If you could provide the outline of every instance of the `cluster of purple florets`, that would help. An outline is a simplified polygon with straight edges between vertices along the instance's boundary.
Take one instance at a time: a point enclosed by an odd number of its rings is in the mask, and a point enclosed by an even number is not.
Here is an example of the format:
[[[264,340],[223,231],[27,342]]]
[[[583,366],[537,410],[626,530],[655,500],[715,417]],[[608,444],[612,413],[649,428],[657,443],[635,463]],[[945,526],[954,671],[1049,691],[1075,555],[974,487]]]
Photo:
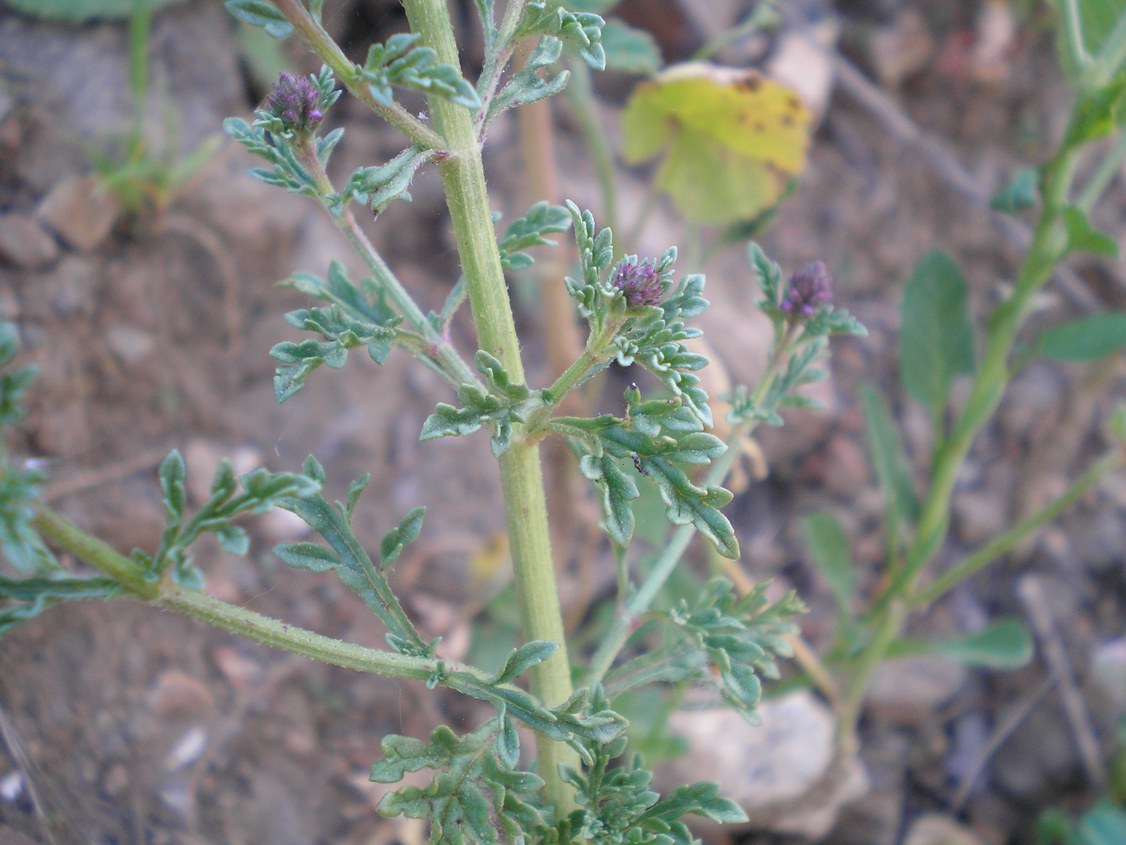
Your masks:
[[[833,299],[832,279],[824,262],[819,260],[806,265],[792,274],[786,293],[780,305],[783,311],[795,318],[808,318],[813,316],[819,306],[831,303]]]
[[[629,307],[633,308],[657,305],[661,301],[662,289],[661,281],[656,268],[650,260],[638,261],[634,255],[623,260],[614,271],[611,281],[614,286],[621,290]]]
[[[309,78],[289,73],[283,72],[274,84],[266,100],[266,109],[282,122],[286,129],[299,134],[309,133],[321,122],[324,116],[319,107],[321,94],[317,87]]]

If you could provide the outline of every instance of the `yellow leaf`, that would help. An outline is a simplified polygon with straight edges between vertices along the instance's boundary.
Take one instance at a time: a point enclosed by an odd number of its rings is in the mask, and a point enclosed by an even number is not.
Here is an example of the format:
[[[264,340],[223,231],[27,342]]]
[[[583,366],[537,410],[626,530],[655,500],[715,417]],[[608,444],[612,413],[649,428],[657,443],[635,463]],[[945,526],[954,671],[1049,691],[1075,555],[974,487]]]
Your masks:
[[[665,154],[655,178],[659,189],[668,194],[686,218],[703,223],[732,223],[749,220],[776,204],[791,180],[804,170],[812,117],[795,92],[753,70],[726,68],[700,63],[676,65],[635,89],[622,118],[625,137],[623,156],[628,163],[640,163]]]

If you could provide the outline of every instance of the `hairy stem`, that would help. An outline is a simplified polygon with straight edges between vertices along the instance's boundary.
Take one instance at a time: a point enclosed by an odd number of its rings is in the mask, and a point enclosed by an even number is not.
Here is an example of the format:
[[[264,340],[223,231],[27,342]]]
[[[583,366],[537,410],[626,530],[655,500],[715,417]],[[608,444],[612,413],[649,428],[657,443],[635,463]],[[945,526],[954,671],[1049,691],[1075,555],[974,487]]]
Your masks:
[[[449,154],[439,166],[481,348],[498,359],[515,382],[525,380],[515,327],[491,216],[474,116],[468,109],[434,96],[430,100],[434,126],[444,137]],[[532,690],[548,707],[563,703],[571,693],[570,671],[551,549],[546,502],[538,446],[517,437],[499,459],[517,594],[525,639],[550,639],[560,646],[553,656],[533,669]],[[458,66],[457,50],[445,0],[405,0],[405,6],[412,30],[421,34],[425,44],[435,50],[440,60]],[[538,734],[539,768],[549,799],[561,814],[573,807],[573,790],[560,778],[559,764],[578,766],[577,756],[571,748]],[[513,2],[506,11],[499,44],[514,30],[522,3]]]
[[[438,660],[412,657],[346,643],[222,601],[193,590],[159,584],[146,580],[135,562],[81,529],[50,508],[43,506],[37,511],[33,525],[43,536],[125,587],[132,597],[157,603],[227,631],[275,648],[342,667],[395,678],[425,680],[438,670]]]

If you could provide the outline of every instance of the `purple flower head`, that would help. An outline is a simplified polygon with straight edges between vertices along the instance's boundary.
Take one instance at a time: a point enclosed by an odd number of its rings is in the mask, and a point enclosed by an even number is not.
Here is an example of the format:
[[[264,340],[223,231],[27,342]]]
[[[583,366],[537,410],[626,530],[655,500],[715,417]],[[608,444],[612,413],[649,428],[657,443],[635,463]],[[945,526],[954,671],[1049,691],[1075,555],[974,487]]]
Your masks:
[[[287,130],[300,134],[308,134],[322,121],[324,115],[319,108],[320,92],[310,79],[283,71],[274,84],[266,100],[266,109],[281,121]]]
[[[620,263],[614,272],[611,281],[613,285],[623,292],[627,305],[632,308],[657,305],[660,301],[662,293],[661,281],[656,268],[651,261],[647,260],[639,262],[635,256],[629,256]]]
[[[792,274],[786,293],[780,306],[783,311],[795,318],[808,318],[813,316],[819,305],[831,303],[833,298],[832,287],[832,278],[824,262],[819,260],[806,265]]]

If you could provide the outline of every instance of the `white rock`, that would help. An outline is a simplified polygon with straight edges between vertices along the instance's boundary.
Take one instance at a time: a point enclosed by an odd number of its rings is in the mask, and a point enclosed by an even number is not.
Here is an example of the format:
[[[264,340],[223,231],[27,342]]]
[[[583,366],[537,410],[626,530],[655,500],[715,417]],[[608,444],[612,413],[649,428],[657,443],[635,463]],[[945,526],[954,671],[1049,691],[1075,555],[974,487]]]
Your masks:
[[[846,763],[845,774],[827,794],[821,794],[824,780],[833,762],[835,721],[830,710],[806,690],[761,703],[758,711],[763,724],[754,727],[731,709],[675,713],[670,720],[670,728],[689,742],[691,752],[659,772],[662,788],[699,781],[718,782],[722,794],[738,803],[749,814],[751,827],[814,838],[829,832],[842,805],[860,796],[867,788],[867,777],[857,762]],[[779,811],[779,806],[791,803],[802,808],[796,812]],[[816,793],[816,800],[807,804],[801,800]]]
[[[933,814],[920,817],[912,825],[904,841],[904,845],[981,845],[981,840],[965,827],[944,816]]]

